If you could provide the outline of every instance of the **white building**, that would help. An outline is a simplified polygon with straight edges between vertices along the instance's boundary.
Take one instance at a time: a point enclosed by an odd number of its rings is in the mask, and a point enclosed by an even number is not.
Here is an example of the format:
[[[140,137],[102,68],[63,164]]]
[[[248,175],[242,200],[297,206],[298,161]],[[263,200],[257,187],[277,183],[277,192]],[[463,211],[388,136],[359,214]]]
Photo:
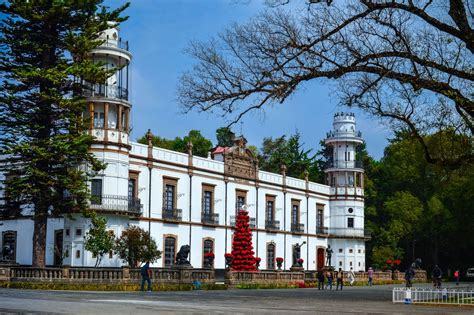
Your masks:
[[[325,266],[325,251],[330,244],[333,251],[332,264],[335,268],[365,270],[365,242],[368,238],[364,235],[364,207],[363,170],[356,160],[355,147],[363,142],[356,130],[354,114],[337,113],[334,118],[333,127],[326,140],[326,144],[335,148],[332,163],[326,171],[328,186],[286,176],[284,166],[280,174],[260,171],[243,137],[237,138],[233,147],[214,151],[211,158],[193,157],[191,145],[188,154],[180,153],[132,142],[128,139],[131,105],[128,100],[129,66],[132,57],[125,42],[120,41],[117,28],[112,28],[103,33],[104,44],[93,51],[95,60],[104,61],[112,67],[120,66],[120,70],[103,85],[93,86],[89,99],[89,110],[85,115],[91,117],[90,133],[97,138],[90,150],[108,166],[90,182],[93,200],[90,207],[108,218],[109,229],[117,236],[130,225],[138,225],[150,232],[163,252],[162,258],[153,265],[160,267],[171,266],[179,246],[190,244],[190,263],[197,268],[203,267],[204,252],[215,252],[214,268],[225,268],[224,253],[231,251],[231,242],[237,207],[243,207],[249,211],[253,230],[253,243],[256,255],[262,259],[260,269],[275,269],[275,257],[284,257],[284,269],[291,267],[293,245],[307,242],[300,248],[305,269],[313,270]],[[91,266],[96,262],[91,253],[84,250],[84,236],[90,225],[89,221],[77,213],[71,217],[49,218],[47,230],[47,251],[46,264],[52,265]],[[14,249],[12,257],[19,264],[29,265],[32,261],[33,222],[30,215],[20,219],[5,219],[0,220],[1,248],[6,245]],[[119,266],[124,263],[112,253],[103,259],[102,266]]]

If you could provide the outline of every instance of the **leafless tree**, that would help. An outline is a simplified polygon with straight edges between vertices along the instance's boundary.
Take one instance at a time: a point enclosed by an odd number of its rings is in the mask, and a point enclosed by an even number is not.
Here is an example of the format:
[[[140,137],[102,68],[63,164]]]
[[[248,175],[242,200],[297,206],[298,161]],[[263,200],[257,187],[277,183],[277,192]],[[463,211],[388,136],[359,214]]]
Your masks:
[[[189,53],[198,61],[192,70],[182,75],[178,89],[178,98],[185,111],[193,110],[214,112],[230,118],[230,124],[235,123],[252,110],[263,110],[273,104],[282,103],[305,82],[320,78],[337,80],[338,84],[336,92],[342,105],[356,106],[376,116],[386,119],[395,130],[409,130],[422,145],[428,162],[457,165],[461,162],[473,162],[472,142],[474,109],[473,68],[474,34],[472,26],[473,16],[469,1],[457,0],[382,1],[378,0],[354,0],[341,3],[324,2],[309,6],[308,12],[292,12],[290,6],[279,6],[275,9],[270,8],[243,25],[234,25],[208,42],[190,44]],[[441,130],[447,131],[453,139],[462,139],[448,155],[442,150],[432,148],[424,136]]]

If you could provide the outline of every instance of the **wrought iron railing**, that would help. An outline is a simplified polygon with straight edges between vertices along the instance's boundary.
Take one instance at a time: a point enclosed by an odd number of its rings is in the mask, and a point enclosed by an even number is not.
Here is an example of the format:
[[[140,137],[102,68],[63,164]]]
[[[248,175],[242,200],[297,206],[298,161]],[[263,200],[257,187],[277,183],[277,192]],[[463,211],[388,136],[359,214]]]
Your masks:
[[[326,136],[327,138],[342,137],[346,136],[360,138],[362,137],[362,133],[359,131],[329,131]]]
[[[280,230],[280,222],[276,220],[268,221],[267,219],[265,222],[265,229],[270,230]]]
[[[102,46],[109,47],[113,47],[118,48],[129,51],[129,45],[128,41],[124,41],[120,38],[116,39],[112,39],[107,36],[107,37],[104,41],[99,47]]]
[[[256,218],[254,217],[250,217],[249,220],[249,224],[250,228],[256,228]],[[230,224],[231,226],[235,226],[236,224],[236,216],[230,216]]]
[[[100,84],[95,84],[83,90],[83,96],[88,97],[101,97],[119,99],[128,101],[129,97],[128,89],[120,86]]]
[[[219,214],[217,213],[212,213],[202,212],[201,215],[201,222],[205,224],[215,224],[215,225],[219,224]]]
[[[329,228],[329,234],[333,236],[354,237],[359,237],[370,238],[371,234],[369,230],[362,228]]]
[[[291,230],[292,232],[296,232],[300,233],[304,232],[304,224],[300,223],[292,223],[291,226]]]
[[[123,211],[130,212],[136,214],[141,214],[143,206],[141,203],[139,198],[129,198],[128,196],[108,195],[103,195],[99,196],[92,196],[90,203],[90,209],[94,210],[109,211]]]
[[[162,219],[165,220],[178,221],[182,221],[182,209],[171,208],[163,207],[162,212]]]
[[[318,234],[322,234],[327,235],[328,233],[328,227],[320,226],[316,226],[316,233]]]
[[[325,168],[363,168],[363,161],[358,160],[354,161],[347,161],[341,160],[338,160],[334,161],[329,161],[325,163]]]

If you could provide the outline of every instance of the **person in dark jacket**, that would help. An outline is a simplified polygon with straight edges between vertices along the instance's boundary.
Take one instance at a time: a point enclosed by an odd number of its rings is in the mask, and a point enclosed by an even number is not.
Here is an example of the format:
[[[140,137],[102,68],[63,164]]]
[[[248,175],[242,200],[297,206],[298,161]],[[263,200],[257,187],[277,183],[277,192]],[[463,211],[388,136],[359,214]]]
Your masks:
[[[150,292],[151,292],[151,281],[150,276],[151,272],[149,264],[151,263],[148,261],[147,260],[145,264],[141,269],[141,275],[142,279],[141,284],[141,291],[144,291],[144,286],[146,280],[147,283],[147,291]]]
[[[411,288],[412,286],[412,281],[415,275],[415,271],[411,267],[407,269],[405,273],[406,287],[407,288]]]
[[[435,265],[435,266],[432,272],[432,276],[434,284],[434,287],[439,289],[441,288],[441,284],[442,272],[438,265]]]
[[[324,281],[325,279],[324,274],[322,270],[319,270],[317,273],[318,286],[318,290],[324,290]]]

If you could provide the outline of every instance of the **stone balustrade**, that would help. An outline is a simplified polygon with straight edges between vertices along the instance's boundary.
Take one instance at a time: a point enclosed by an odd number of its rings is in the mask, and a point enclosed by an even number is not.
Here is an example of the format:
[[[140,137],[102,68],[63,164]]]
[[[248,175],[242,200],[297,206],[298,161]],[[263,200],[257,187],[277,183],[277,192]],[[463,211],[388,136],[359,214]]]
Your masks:
[[[225,283],[231,286],[242,284],[250,284],[254,283],[265,284],[281,284],[286,283],[288,284],[296,282],[305,280],[305,273],[301,272],[274,271],[243,272],[237,271],[226,271],[225,276]]]

